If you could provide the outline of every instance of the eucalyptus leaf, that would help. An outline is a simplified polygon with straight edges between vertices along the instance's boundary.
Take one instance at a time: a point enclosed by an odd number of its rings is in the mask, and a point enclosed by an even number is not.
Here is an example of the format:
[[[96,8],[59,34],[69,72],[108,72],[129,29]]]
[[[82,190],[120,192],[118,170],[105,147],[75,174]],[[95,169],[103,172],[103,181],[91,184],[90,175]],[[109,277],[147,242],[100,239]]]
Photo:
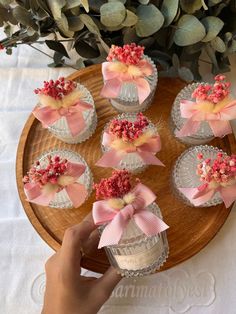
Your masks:
[[[14,6],[13,12],[12,10],[13,15],[18,22],[26,26],[30,26],[31,27],[35,30],[39,29],[38,28],[36,24],[33,20],[31,14],[27,10],[20,6],[16,6],[15,8]]]
[[[78,60],[77,58],[75,65],[78,70],[85,67],[85,65],[82,59],[83,58],[79,58]]]
[[[79,16],[81,20],[86,26],[90,32],[100,36],[100,31],[98,27],[93,20],[92,17],[91,17],[87,14],[80,14],[80,16]]]
[[[174,68],[178,69],[180,67],[180,63],[178,55],[174,53],[172,57],[172,63],[174,67]]]
[[[174,41],[177,45],[181,46],[185,46],[189,45],[194,44],[200,41],[204,38],[206,34],[205,29],[203,25],[195,16],[186,14],[182,16],[178,22],[177,27],[177,29],[174,35]]]
[[[180,3],[182,10],[189,14],[191,14],[195,12],[200,9],[203,5],[202,0],[190,0],[192,1],[186,0],[180,0]]]
[[[68,22],[68,24],[69,30],[74,32],[82,30],[84,28],[84,24],[81,19],[80,16],[71,16],[67,18]]]
[[[66,0],[66,4],[64,8],[64,10],[68,10],[79,6],[81,4],[81,0]]]
[[[222,0],[209,0],[208,3],[209,7],[215,6],[216,5],[222,2]]]
[[[150,5],[139,5],[137,9],[138,23],[137,21],[136,27],[135,25],[137,35],[141,37],[146,37],[151,35],[158,31],[162,26],[164,22],[164,18],[162,14],[157,7],[152,4],[148,4]]]
[[[101,23],[106,26],[111,27],[115,27],[121,24],[125,20],[126,16],[126,9],[124,5],[120,2],[110,2],[103,4],[100,9],[101,17]]]
[[[207,16],[201,20],[201,22],[205,27],[206,31],[206,35],[202,40],[203,42],[207,42],[213,40],[219,33],[223,27],[224,26],[224,22],[219,18],[214,16]]]
[[[225,52],[226,48],[224,41],[218,36],[217,37],[213,39],[210,43],[213,49],[221,53]]]
[[[126,28],[128,29],[124,29],[123,42],[125,44],[129,44],[133,42],[135,43],[138,42],[139,38],[136,33],[135,28]]]
[[[179,5],[179,1],[177,0],[164,0],[161,7],[161,11],[165,19],[164,24],[164,26],[167,26],[171,24],[177,14]]]
[[[191,83],[194,79],[194,76],[190,69],[186,67],[182,67],[178,69],[178,74],[181,79],[189,83],[190,81]]]
[[[138,19],[136,15],[137,14],[135,14],[131,11],[130,10],[126,10],[126,17],[124,21],[122,23],[123,26],[128,27],[135,25],[137,23]]]
[[[88,0],[80,0],[82,5],[87,13],[89,12],[89,4]]]
[[[7,7],[14,1],[12,0],[0,0],[0,4],[5,7]]]
[[[144,5],[145,5],[149,3],[149,0],[138,0],[139,2],[140,3]]]
[[[100,54],[99,50],[94,48],[86,42],[84,40],[80,40],[76,42],[74,47],[75,47],[76,50],[81,57],[90,58],[97,58]]]
[[[63,44],[57,41],[51,40],[46,40],[45,42],[48,47],[53,50],[68,58],[70,58]]]
[[[72,38],[74,34],[75,33],[69,30],[69,25],[66,17],[64,13],[61,13],[61,18],[57,19],[56,22],[58,27],[62,33],[66,36],[70,38],[71,36]]]
[[[66,0],[47,0],[47,3],[50,9],[55,20],[59,20],[61,17],[62,13],[62,9],[66,4]]]

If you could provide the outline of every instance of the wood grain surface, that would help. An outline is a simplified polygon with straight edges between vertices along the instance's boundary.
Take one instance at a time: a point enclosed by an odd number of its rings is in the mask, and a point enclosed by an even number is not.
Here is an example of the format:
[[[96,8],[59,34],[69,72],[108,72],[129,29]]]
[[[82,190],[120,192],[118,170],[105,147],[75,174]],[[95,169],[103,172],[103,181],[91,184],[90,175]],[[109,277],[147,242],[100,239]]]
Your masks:
[[[162,150],[158,153],[158,157],[167,167],[150,166],[140,177],[143,183],[151,188],[157,196],[157,202],[162,211],[164,220],[170,227],[167,232],[170,249],[170,254],[168,259],[161,270],[168,269],[189,258],[201,250],[215,235],[224,223],[230,211],[222,205],[205,208],[197,208],[189,207],[176,198],[172,191],[170,178],[173,165],[178,156],[185,150],[186,146],[175,139],[169,130],[169,119],[171,106],[177,94],[184,85],[180,80],[168,78],[160,78],[158,83],[157,91],[152,105],[144,114],[155,123],[161,122],[161,127],[159,131],[162,141]],[[38,233],[54,250],[58,250],[62,242],[63,234],[67,228],[80,222],[91,210],[95,198],[93,193],[83,206],[77,209],[54,209],[33,204],[26,201],[23,187],[22,178],[36,158],[43,152],[53,148],[66,148],[76,151],[84,157],[93,172],[95,182],[111,174],[111,169],[103,169],[94,165],[101,155],[100,142],[101,133],[105,124],[118,113],[110,105],[108,100],[101,98],[99,94],[102,86],[101,65],[94,65],[74,73],[69,78],[77,81],[86,86],[94,97],[98,118],[98,126],[94,135],[84,143],[73,145],[64,143],[54,137],[45,129],[41,125],[31,113],[22,132],[18,148],[16,164],[16,172],[19,195],[27,216]],[[109,265],[104,250],[97,250],[92,253],[83,257],[82,266],[90,270],[103,273]],[[228,153],[232,151],[236,152],[235,136],[231,135],[222,140],[217,138],[210,143],[219,147]]]

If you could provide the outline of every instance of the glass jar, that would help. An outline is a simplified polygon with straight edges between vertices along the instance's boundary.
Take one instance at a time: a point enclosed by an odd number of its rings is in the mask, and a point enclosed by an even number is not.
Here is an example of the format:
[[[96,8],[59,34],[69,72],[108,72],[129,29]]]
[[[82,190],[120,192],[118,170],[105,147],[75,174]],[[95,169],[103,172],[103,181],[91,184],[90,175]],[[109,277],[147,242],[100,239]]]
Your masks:
[[[37,160],[39,160],[40,164],[43,168],[47,166],[48,164],[48,158],[46,157],[50,156],[53,157],[58,156],[63,159],[65,158],[66,159],[70,162],[78,163],[82,164],[86,166],[85,172],[80,176],[76,182],[77,182],[84,185],[88,193],[87,198],[83,201],[85,202],[89,196],[92,190],[93,178],[91,171],[85,160],[77,153],[69,150],[59,149],[52,149],[42,154]],[[56,193],[54,199],[50,202],[48,206],[54,208],[62,208],[60,209],[72,208],[74,207],[72,202],[64,188],[60,192]]]
[[[216,147],[205,145],[198,146],[192,147],[186,150],[180,155],[175,164],[172,173],[172,180],[175,194],[189,206],[196,206],[191,203],[189,199],[178,189],[183,188],[196,188],[204,183],[200,181],[199,175],[196,172],[199,161],[196,156],[201,152],[206,160],[206,158],[214,159],[217,157],[217,153],[221,152],[225,155],[222,150]],[[208,207],[217,205],[222,203],[223,201],[218,191],[210,200],[203,204],[197,207]]]
[[[158,78],[158,74],[157,69],[153,61],[148,57],[144,55],[144,58],[152,65],[153,69],[153,74],[149,76],[145,77],[145,78],[148,82],[150,86],[151,91],[148,97],[146,98],[142,104],[139,104],[137,89],[136,85],[133,83],[127,82],[123,82],[119,96],[119,97],[111,99],[110,100],[110,101],[112,105],[117,111],[122,112],[132,112],[136,113],[144,111],[150,106],[153,100],[155,94]]]
[[[140,173],[147,169],[148,165],[146,165],[142,158],[140,156],[137,152],[132,152],[125,154],[125,155],[122,159],[119,164],[115,169],[121,169],[119,170],[125,169],[134,174]],[[123,113],[111,119],[125,120],[129,120],[127,121],[134,122],[137,118],[137,114],[133,113]],[[156,126],[148,120],[149,124],[145,129],[146,130],[144,131],[149,130],[153,131],[154,134],[158,134],[158,132]],[[103,153],[109,151],[109,147],[107,147],[102,144],[101,143],[101,148]],[[108,122],[105,127],[103,133],[109,128],[109,124],[112,122]],[[102,133],[101,141],[103,137],[103,134]]]
[[[129,277],[144,276],[156,272],[165,262],[169,253],[169,247],[167,239],[166,230],[157,235],[148,237],[138,228],[133,219],[131,219],[122,236],[118,244],[104,247],[111,265],[115,267],[122,276]],[[147,207],[150,211],[161,219],[162,217],[160,209],[156,203],[153,203]]]
[[[170,123],[171,129],[174,135],[176,136],[176,131],[180,131],[180,130],[183,126],[186,120],[186,119],[181,117],[180,104],[181,101],[184,100],[195,101],[195,99],[191,96],[193,92],[201,83],[192,83],[183,88],[178,94],[173,104],[171,112],[171,119]],[[183,137],[176,137],[177,139],[185,144],[190,145],[198,145],[207,143],[214,139],[214,135],[207,121],[202,121],[198,130],[194,135]]]
[[[83,94],[82,98],[80,99],[90,104],[91,104],[93,108],[86,110],[82,112],[86,127],[77,135],[75,136],[72,135],[67,123],[66,119],[64,116],[57,120],[53,125],[48,127],[48,129],[54,136],[58,138],[64,142],[71,144],[75,144],[83,142],[90,138],[95,131],[97,124],[97,116],[93,98],[90,92],[83,85],[79,84],[77,84],[77,89],[81,90]]]

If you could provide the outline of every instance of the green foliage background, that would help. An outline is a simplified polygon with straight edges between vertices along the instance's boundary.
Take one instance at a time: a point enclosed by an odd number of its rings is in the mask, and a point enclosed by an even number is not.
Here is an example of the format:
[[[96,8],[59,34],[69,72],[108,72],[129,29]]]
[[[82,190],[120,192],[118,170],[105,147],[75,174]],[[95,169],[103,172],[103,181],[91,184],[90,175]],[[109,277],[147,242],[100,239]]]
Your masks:
[[[49,48],[55,51],[54,56],[54,61],[50,66],[61,66],[64,62],[64,57],[69,57],[61,37],[67,39],[70,44],[70,49],[75,49],[78,55],[86,59],[83,63],[87,65],[101,60],[100,55],[105,56],[104,52],[112,44],[121,45],[127,43],[135,42],[146,47],[145,54],[149,55],[160,67],[162,75],[173,76],[179,76],[187,81],[201,79],[198,69],[199,59],[203,49],[207,54],[212,65],[212,73],[225,72],[229,70],[229,61],[228,56],[236,51],[236,0],[223,1],[219,0],[140,0],[136,1],[132,0],[96,0],[20,0],[16,1],[8,0],[0,0],[0,26],[4,28],[7,37],[0,42],[10,55],[12,47],[20,43],[33,44],[41,38],[53,34],[55,40],[44,40]]]

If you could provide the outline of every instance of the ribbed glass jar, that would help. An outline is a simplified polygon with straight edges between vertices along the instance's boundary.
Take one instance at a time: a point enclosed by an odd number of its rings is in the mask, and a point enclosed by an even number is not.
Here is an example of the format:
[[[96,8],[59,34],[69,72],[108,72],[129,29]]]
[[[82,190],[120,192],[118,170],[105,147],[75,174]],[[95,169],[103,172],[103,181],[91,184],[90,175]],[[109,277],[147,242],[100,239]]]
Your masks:
[[[80,84],[77,84],[77,89],[82,91],[83,95],[80,100],[82,100],[93,106],[93,108],[82,112],[86,127],[78,135],[74,136],[72,135],[67,123],[65,116],[61,118],[55,122],[52,126],[48,127],[48,130],[55,136],[64,142],[71,144],[75,144],[83,142],[90,138],[95,131],[97,124],[97,116],[93,98],[91,94],[88,90],[87,88]]]
[[[169,253],[169,247],[167,239],[166,230],[155,236],[148,237],[140,230],[132,219],[131,219],[123,234],[119,244],[106,247],[105,248],[108,258],[112,266],[114,266],[121,275],[127,277],[134,277],[147,275],[153,273],[161,267],[165,262]],[[153,203],[147,207],[155,215],[162,219],[162,217],[160,209],[156,203]],[[104,228],[105,226],[100,229],[100,232]]]
[[[186,119],[181,117],[180,104],[181,100],[185,100],[196,101],[191,96],[193,92],[201,83],[192,83],[183,88],[178,94],[174,101],[173,106],[171,112],[171,129],[175,136],[175,132],[180,130],[183,126],[186,121]],[[181,137],[176,137],[178,140],[188,145],[198,145],[207,143],[214,139],[214,135],[207,121],[202,121],[198,130],[195,134],[191,136]]]
[[[224,151],[216,147],[205,145],[201,145],[199,146],[195,146],[190,148],[186,150],[180,155],[175,164],[172,173],[172,181],[174,189],[176,196],[183,200],[187,205],[192,206],[196,206],[191,203],[189,199],[178,189],[180,188],[196,188],[204,183],[200,181],[199,174],[198,176],[196,172],[199,161],[196,156],[201,152],[206,160],[206,158],[214,159],[217,157],[217,153]],[[212,199],[205,203],[197,207],[208,207],[217,205],[223,202],[221,197],[218,191],[212,198]],[[222,153],[225,155],[227,153]]]
[[[111,99],[110,100],[110,101],[112,105],[117,111],[122,112],[141,112],[146,110],[151,104],[153,100],[155,94],[158,78],[158,74],[157,69],[153,61],[149,57],[145,56],[143,57],[152,65],[153,69],[153,74],[149,76],[145,77],[145,78],[148,82],[150,86],[151,91],[149,95],[144,101],[142,104],[139,104],[137,89],[136,85],[134,83],[124,82],[123,82],[119,96],[119,97]]]
[[[61,149],[52,149],[42,154],[38,159],[42,168],[46,167],[48,164],[48,156],[55,157],[53,156],[58,156],[63,159],[65,158],[66,159],[70,162],[78,163],[82,164],[86,166],[85,172],[80,176],[76,182],[77,182],[84,185],[88,193],[88,194],[87,198],[83,201],[85,202],[89,196],[92,190],[93,178],[91,171],[86,162],[79,154],[69,150]],[[65,189],[63,189],[55,195],[54,199],[49,203],[49,207],[56,208],[66,209],[67,208],[73,208],[73,204],[70,199]]]
[[[144,163],[144,162],[140,155],[135,152],[130,152],[132,153],[126,153],[125,155],[120,162],[116,169],[121,169],[119,170],[125,169],[135,174],[139,173],[145,170],[149,166]],[[127,121],[133,122],[138,119],[137,118],[137,114],[133,113],[123,113],[111,119],[125,120],[129,120]],[[156,134],[158,133],[157,129],[155,125],[149,121],[149,125],[144,129],[147,130],[151,130]],[[109,151],[109,148],[101,144],[101,148],[103,153]],[[103,132],[108,129],[109,125],[112,122],[108,122],[105,127]],[[103,133],[101,139],[101,141],[103,137]]]

